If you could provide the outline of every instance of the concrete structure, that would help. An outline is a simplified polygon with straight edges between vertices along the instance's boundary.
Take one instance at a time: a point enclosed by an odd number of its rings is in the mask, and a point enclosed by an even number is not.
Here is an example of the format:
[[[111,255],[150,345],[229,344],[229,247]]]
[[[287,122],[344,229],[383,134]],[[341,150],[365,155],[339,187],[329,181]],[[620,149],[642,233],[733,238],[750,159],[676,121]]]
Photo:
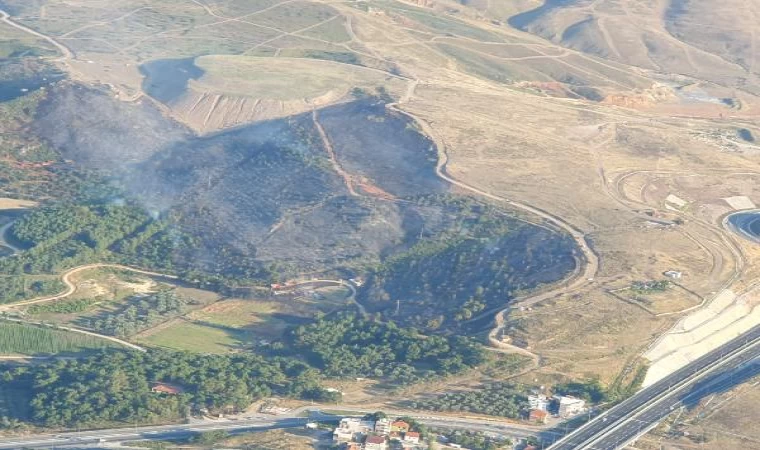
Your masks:
[[[391,420],[387,418],[381,418],[375,422],[375,426],[374,431],[379,434],[383,434],[383,435],[391,433]]]
[[[354,432],[349,430],[343,429],[339,427],[334,430],[333,435],[333,441],[337,443],[346,442],[346,443],[351,442],[354,438]]]
[[[528,397],[529,409],[536,410],[547,411],[550,403],[550,399],[549,399],[544,395],[539,394],[537,395],[529,395]]]
[[[666,277],[677,280],[682,278],[682,272],[674,270],[669,270],[663,273]]]
[[[569,396],[553,396],[558,403],[558,416],[565,418],[574,416],[584,411],[585,409],[585,400],[584,400]]]
[[[685,406],[699,402],[706,394],[728,389],[735,383],[733,375],[739,380],[757,374],[756,365],[747,363],[760,357],[760,324],[741,335],[641,390],[611,409],[604,412],[572,433],[562,438],[551,446],[550,450],[570,450],[603,449],[615,450],[623,448],[671,414]]]
[[[333,440],[336,442],[349,442],[356,439],[357,435],[371,433],[375,428],[375,421],[362,420],[358,418],[343,418],[333,432]]]

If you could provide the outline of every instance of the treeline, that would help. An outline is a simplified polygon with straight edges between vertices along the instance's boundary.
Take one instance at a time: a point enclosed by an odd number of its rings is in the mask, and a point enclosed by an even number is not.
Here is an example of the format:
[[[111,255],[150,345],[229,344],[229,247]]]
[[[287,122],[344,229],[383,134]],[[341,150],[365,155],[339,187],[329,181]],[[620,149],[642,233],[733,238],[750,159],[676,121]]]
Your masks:
[[[206,408],[212,411],[241,410],[260,398],[275,395],[318,401],[334,401],[336,394],[321,389],[319,372],[304,363],[290,358],[266,358],[249,354],[223,355],[203,355],[158,351],[144,352],[111,352],[76,360],[65,360],[20,367],[7,367],[0,375],[2,382],[0,388],[13,394],[30,405],[27,417],[16,417],[14,410],[1,411],[7,419],[26,420],[46,427],[68,427],[102,425],[116,422],[131,423],[154,423],[185,418],[190,410]],[[169,395],[151,392],[151,384],[157,381],[171,383],[182,388],[183,394]]]
[[[458,336],[425,336],[410,328],[402,328],[391,322],[374,322],[352,315],[338,315],[328,318],[322,318],[314,323],[297,327],[290,333],[289,343],[293,350],[304,355],[309,362],[323,370],[326,375],[336,377],[366,377],[387,378],[400,383],[412,383],[431,376],[456,374],[485,362],[485,355],[481,346],[472,339]]]
[[[55,292],[55,287],[62,287],[58,281],[35,281],[29,286],[30,275],[55,274],[75,266],[95,262],[110,262],[132,265],[175,273],[205,288],[221,291],[232,284],[257,282],[264,283],[272,280],[269,269],[227,248],[219,248],[215,257],[219,262],[209,268],[195,256],[199,242],[198,238],[184,232],[173,217],[153,217],[139,205],[126,202],[96,202],[81,204],[64,202],[36,209],[19,220],[11,229],[12,236],[29,249],[14,257],[0,259],[0,272],[8,275],[0,291],[0,302],[9,302]]]
[[[127,337],[166,321],[171,318],[178,316],[186,312],[187,308],[191,302],[186,298],[171,290],[167,290],[148,296],[131,298],[124,306],[114,313],[107,313],[100,317],[83,319],[83,325],[105,334],[121,337]]]
[[[447,393],[430,399],[417,402],[410,402],[411,408],[436,411],[457,412],[468,412],[516,419],[524,417],[527,411],[527,399],[525,387],[506,383],[496,383],[476,391]]]
[[[0,277],[0,303],[23,300],[29,298],[47,295],[56,294],[63,291],[65,286],[59,279],[34,277],[21,275],[6,275]]]
[[[595,404],[610,400],[610,394],[601,383],[598,379],[591,379],[593,380],[571,382],[563,383],[555,385],[552,390],[556,394],[571,396],[582,399]]]

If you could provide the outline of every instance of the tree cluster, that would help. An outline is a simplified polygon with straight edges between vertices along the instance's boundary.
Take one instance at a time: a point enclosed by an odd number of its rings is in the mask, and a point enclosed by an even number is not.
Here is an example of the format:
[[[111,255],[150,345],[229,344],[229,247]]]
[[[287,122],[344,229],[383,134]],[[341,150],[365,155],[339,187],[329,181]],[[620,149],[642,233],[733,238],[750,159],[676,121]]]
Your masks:
[[[575,266],[572,241],[567,237],[556,235],[546,230],[518,223],[488,206],[460,202],[448,206],[458,218],[451,223],[448,231],[420,240],[407,251],[391,256],[369,279],[360,299],[370,307],[411,325],[424,327],[430,330],[456,328],[488,309],[503,305],[522,291],[561,279]]]
[[[391,322],[374,322],[351,315],[340,315],[321,319],[314,323],[297,327],[290,335],[290,343],[293,349],[305,355],[310,362],[323,370],[326,375],[341,377],[386,377],[401,383],[411,383],[425,377],[458,373],[482,363],[486,359],[481,346],[471,339],[463,337],[425,336],[410,328],[402,328]]]
[[[447,393],[424,401],[411,403],[411,408],[439,411],[469,412],[517,419],[522,417],[527,411],[527,398],[524,387],[507,383],[496,383],[477,391],[457,392]]]
[[[184,418],[190,410],[204,408],[214,411],[243,409],[256,400],[273,394],[322,401],[333,401],[335,394],[320,388],[318,372],[304,363],[290,358],[269,358],[248,354],[222,355],[204,355],[159,351],[143,352],[111,352],[75,360],[58,360],[54,362],[6,369],[2,373],[2,389],[24,396],[31,409],[28,417],[20,418],[48,427],[68,427],[103,424],[115,422],[136,423],[153,423]],[[172,395],[151,392],[152,382],[167,382],[183,388],[182,394]],[[5,410],[2,415],[14,417],[14,410]]]
[[[117,311],[95,319],[89,319],[87,325],[91,328],[105,334],[122,337],[130,336],[151,327],[184,313],[190,301],[184,297],[171,290],[167,290],[145,297],[133,297],[124,307]]]

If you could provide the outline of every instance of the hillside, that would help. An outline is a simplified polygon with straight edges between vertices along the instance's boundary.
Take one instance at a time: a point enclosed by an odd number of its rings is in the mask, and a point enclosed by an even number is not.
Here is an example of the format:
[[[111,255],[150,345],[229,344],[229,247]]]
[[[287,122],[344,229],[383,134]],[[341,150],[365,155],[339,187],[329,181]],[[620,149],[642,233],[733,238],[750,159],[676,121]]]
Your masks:
[[[161,330],[141,329],[140,345],[195,350],[203,362],[207,352],[310,358],[309,379],[339,374],[342,361],[361,361],[350,380],[334,380],[346,406],[381,408],[399,399],[477,390],[499,382],[548,387],[589,380],[609,392],[627,393],[648,370],[647,350],[686,316],[708,314],[721,293],[752,291],[760,278],[760,249],[723,226],[725,216],[759,205],[760,80],[756,65],[757,1],[592,0],[386,0],[327,2],[320,0],[125,0],[120,2],[69,0],[3,0],[7,61],[0,61],[7,75],[1,82],[0,187],[9,204],[26,199],[30,209],[0,215],[12,257],[1,257],[4,302],[54,293],[61,287],[60,271],[97,260],[165,271],[196,287],[217,291],[209,308],[174,317]],[[433,359],[418,360],[410,373],[400,353],[378,375],[369,369],[388,348],[368,347],[366,333],[455,345],[458,339],[476,337],[493,348],[487,362],[477,361],[398,390],[387,383],[386,369],[419,381]],[[270,391],[304,400],[322,397],[322,390],[286,392],[286,382]],[[676,271],[673,288],[658,293],[635,286],[658,285]],[[318,349],[305,346],[313,330],[319,333]],[[240,403],[263,396],[247,390]],[[150,301],[134,312],[148,316]],[[711,340],[733,331],[725,326]]]
[[[719,7],[707,0],[659,0],[645,3],[633,1],[550,0],[540,7],[512,16],[508,22],[514,27],[540,36],[558,44],[607,59],[662,73],[678,73],[708,80],[714,83],[756,91],[758,70],[753,63],[756,53],[754,41],[758,25],[752,18],[758,15],[757,3],[738,0],[722,3]]]

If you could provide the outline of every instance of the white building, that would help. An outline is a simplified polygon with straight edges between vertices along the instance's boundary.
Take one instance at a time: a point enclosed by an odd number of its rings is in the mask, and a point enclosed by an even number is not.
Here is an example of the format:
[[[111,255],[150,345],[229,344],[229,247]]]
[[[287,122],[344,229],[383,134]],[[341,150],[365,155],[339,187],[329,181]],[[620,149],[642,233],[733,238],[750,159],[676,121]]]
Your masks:
[[[354,432],[346,429],[342,429],[339,427],[334,430],[333,435],[333,441],[337,443],[346,442],[351,442],[354,438]]]
[[[555,396],[554,398],[558,401],[559,405],[558,409],[558,413],[560,417],[571,417],[577,415],[585,410],[585,400],[584,400],[569,396]]]
[[[336,442],[347,442],[355,439],[357,434],[365,434],[371,432],[375,429],[375,421],[362,420],[358,418],[343,418],[339,424],[335,429],[333,435],[333,440]]]
[[[681,279],[683,274],[679,271],[673,270],[669,270],[665,272],[664,271],[664,275],[672,279]]]
[[[529,408],[532,410],[536,410],[547,411],[550,403],[550,399],[549,399],[544,395],[539,394],[537,395],[529,395],[528,398]]]
[[[387,418],[381,418],[375,422],[375,426],[374,431],[379,434],[389,434],[391,430],[391,420]]]

